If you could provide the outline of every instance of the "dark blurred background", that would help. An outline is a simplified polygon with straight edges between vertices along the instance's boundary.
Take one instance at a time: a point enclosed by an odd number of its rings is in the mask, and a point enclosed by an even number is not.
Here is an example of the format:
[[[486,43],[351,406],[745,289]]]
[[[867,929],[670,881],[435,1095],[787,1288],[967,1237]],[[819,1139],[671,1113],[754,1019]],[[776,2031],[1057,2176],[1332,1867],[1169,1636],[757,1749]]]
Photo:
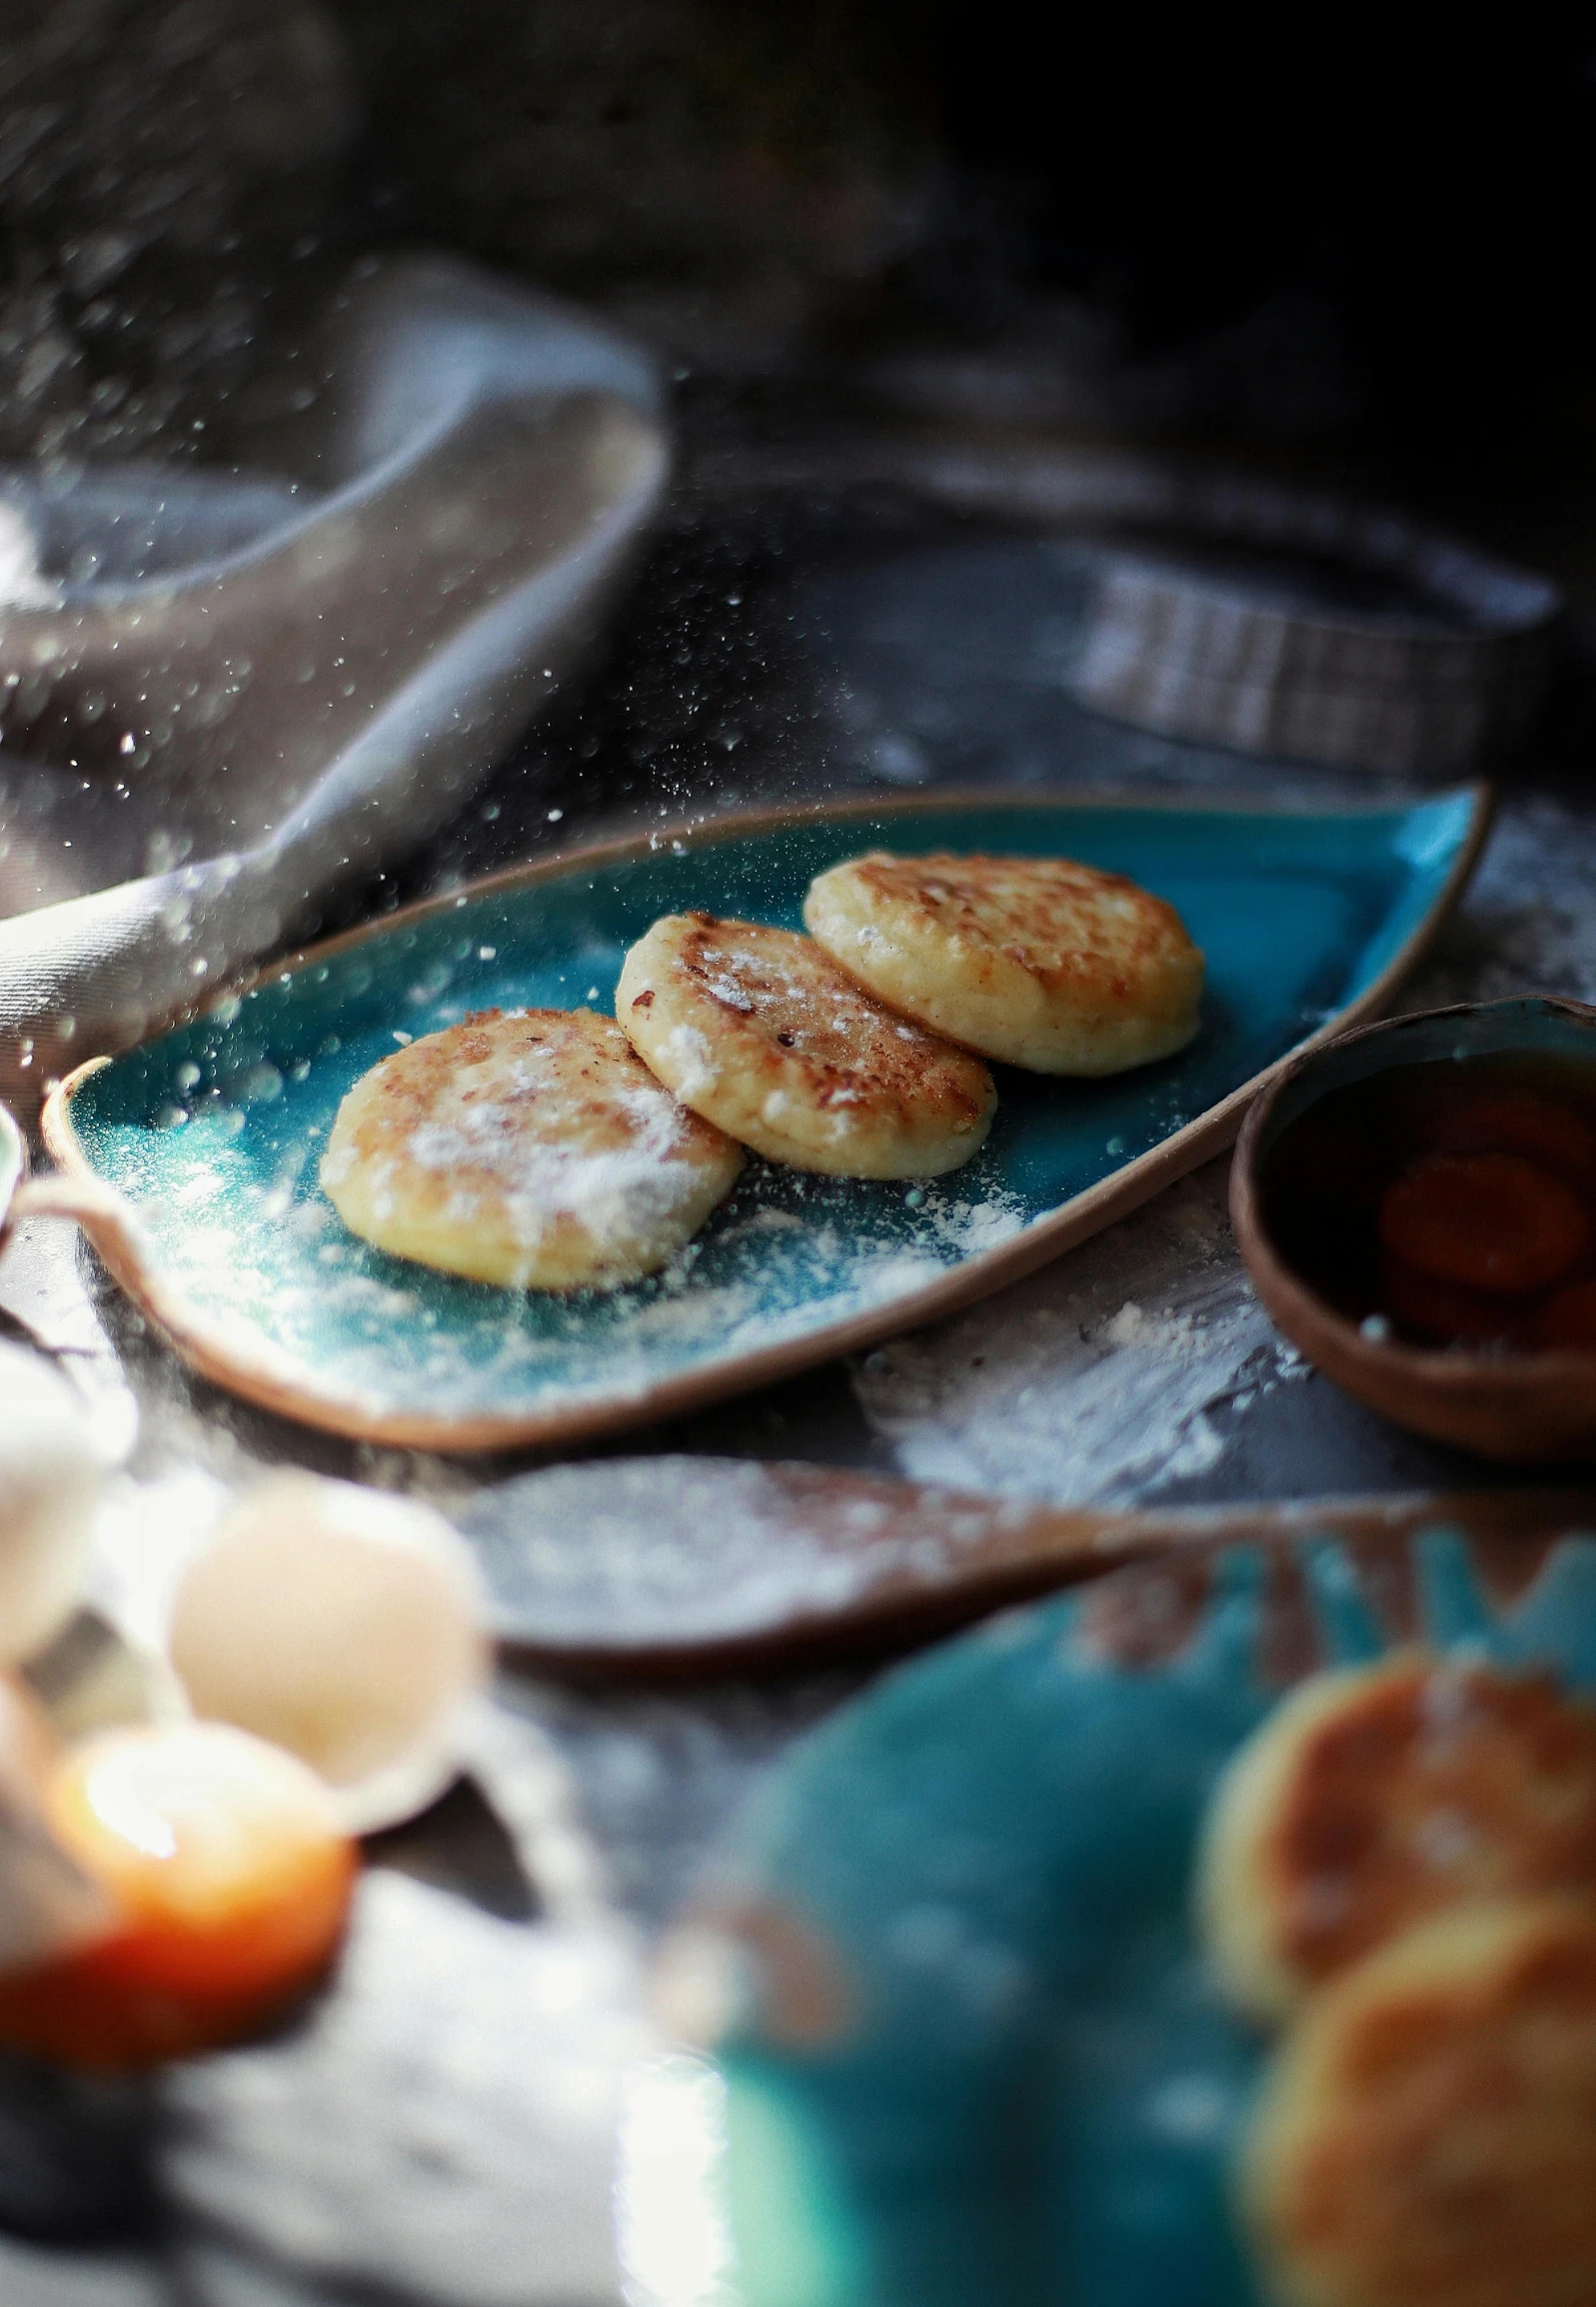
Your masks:
[[[1351,34],[1227,30],[1207,17],[1154,25],[1127,11],[1056,15],[996,0],[12,0],[0,14],[0,365],[5,447],[182,440],[185,383],[236,358],[293,266],[387,240],[437,239],[609,306],[699,372],[745,380],[813,374],[884,400],[950,407],[984,370],[988,416],[1186,437],[1350,445],[1436,465],[1532,458],[1538,432],[1585,425],[1592,349],[1586,267],[1596,149],[1596,45],[1527,11],[1480,36],[1377,47]]]
[[[1201,19],[1153,25],[1125,11],[1053,16],[1004,0],[10,0],[0,11],[0,456],[205,455],[262,342],[361,251],[417,241],[445,244],[589,302],[662,348],[690,431],[840,421],[1152,442],[1378,491],[1562,577],[1579,631],[1596,634],[1596,333],[1587,281],[1596,178],[1596,42],[1528,10],[1480,35],[1376,46],[1348,31],[1245,32]]]
[[[687,452],[866,428],[1152,445],[1383,496],[1561,578],[1569,596],[1561,690],[1541,747],[1581,772],[1596,719],[1596,332],[1586,280],[1596,192],[1596,41],[1526,10],[1480,35],[1376,45],[1348,30],[1228,28],[1207,18],[1151,23],[1123,10],[1049,16],[1010,0],[5,0],[0,7],[0,457],[226,457],[227,421],[270,339],[279,345],[354,259],[382,247],[438,243],[582,300],[657,346],[673,379]],[[723,507],[693,545],[659,544],[618,695],[635,724],[613,743],[590,722],[550,724],[540,777],[561,750],[626,787],[643,759],[668,796],[719,792],[729,758],[704,737],[757,695],[786,742],[806,716],[780,694],[767,641],[723,635],[742,569],[789,550],[780,535],[740,542]],[[542,839],[543,803],[504,841]]]

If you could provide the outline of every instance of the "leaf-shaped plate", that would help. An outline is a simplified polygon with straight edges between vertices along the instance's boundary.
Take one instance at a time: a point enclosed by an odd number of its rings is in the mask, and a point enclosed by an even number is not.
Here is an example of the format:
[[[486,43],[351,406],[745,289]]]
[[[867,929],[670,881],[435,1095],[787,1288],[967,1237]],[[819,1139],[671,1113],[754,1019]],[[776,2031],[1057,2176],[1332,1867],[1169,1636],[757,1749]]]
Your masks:
[[[45,1142],[84,1196],[84,1221],[115,1273],[192,1363],[224,1385],[312,1423],[374,1440],[443,1449],[562,1443],[685,1410],[927,1320],[1017,1277],[1098,1228],[1230,1141],[1248,1097],[1289,1052],[1378,1008],[1411,966],[1466,878],[1489,819],[1486,789],[1471,786],[1406,809],[1323,814],[997,797],[854,803],[711,823],[510,873],[310,951],[173,1032],[72,1075],[46,1107]],[[512,1293],[389,1258],[348,1234],[317,1187],[317,1155],[344,1092],[400,1039],[428,1033],[488,1005],[610,1006],[624,951],[662,913],[698,908],[797,926],[810,877],[841,858],[875,846],[1069,856],[1123,872],[1175,904],[1208,960],[1200,1036],[1175,1059],[1106,1081],[1070,1083],[1001,1071],[999,1114],[986,1148],[966,1168],[924,1186],[828,1179],[755,1163],[694,1244],[664,1275],[608,1293]]]
[[[1194,1840],[1217,1771],[1287,1683],[1322,1662],[1366,1659],[1402,1639],[1555,1670],[1572,1689],[1596,1690],[1596,1537],[1473,1540],[1442,1526],[1405,1537],[1247,1547],[1120,1570],[1085,1592],[1007,1615],[893,1673],[798,1747],[740,1825],[696,1914],[666,1948],[661,1976],[693,2020],[722,2016],[716,2064],[681,2060],[653,2115],[695,2122],[705,2162],[720,2159],[701,2212],[729,2206],[739,2307],[1259,2307],[1227,2207],[1229,2160],[1264,2044],[1220,2005],[1196,1944],[1189,1913]],[[671,2242],[634,2188],[630,2243],[644,2299]]]

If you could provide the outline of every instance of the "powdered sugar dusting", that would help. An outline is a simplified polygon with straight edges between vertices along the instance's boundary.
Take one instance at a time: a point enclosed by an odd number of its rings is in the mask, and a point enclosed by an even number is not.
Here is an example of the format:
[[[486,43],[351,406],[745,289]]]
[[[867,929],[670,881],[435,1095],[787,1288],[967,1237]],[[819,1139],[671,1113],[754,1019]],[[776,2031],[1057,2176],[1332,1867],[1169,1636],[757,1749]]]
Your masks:
[[[1009,1085],[989,1141],[967,1164],[940,1180],[891,1182],[814,1175],[751,1160],[721,1206],[661,1272],[604,1293],[506,1290],[403,1263],[348,1233],[317,1186],[316,1162],[339,1105],[362,1074],[393,1053],[396,1014],[418,1039],[485,1003],[559,1007],[617,981],[626,952],[614,887],[589,883],[551,930],[546,888],[484,894],[396,932],[392,940],[268,982],[125,1062],[81,1093],[77,1108],[98,1168],[130,1193],[154,1241],[153,1260],[201,1319],[301,1368],[314,1388],[404,1416],[523,1418],[598,1398],[620,1401],[805,1339],[818,1351],[846,1323],[907,1324],[924,1292],[1151,1151],[1320,1017],[1326,954],[1341,956],[1347,912],[1338,884],[1306,919],[1289,982],[1259,991],[1238,965],[1216,996],[1212,1033],[1182,1065],[1103,1084]],[[894,1437],[906,1470],[1039,1495],[1118,1496],[1213,1460],[1216,1404],[1283,1376],[1266,1323],[1246,1295],[1216,1212],[1189,1188],[970,1321],[890,1348],[860,1376],[870,1414]],[[422,1137],[416,1171],[446,1195],[465,1154],[485,1178],[500,1150],[467,1134]],[[1569,829],[1550,807],[1511,834],[1535,859],[1550,859]],[[1169,1234],[1179,1215],[1206,1207],[1208,1249]],[[1509,898],[1521,925],[1533,910],[1526,867]],[[892,1027],[893,1061],[912,1067],[907,1029]],[[1557,931],[1570,955],[1583,935],[1571,913]],[[376,965],[403,968],[402,1001]],[[641,1166],[665,1168],[645,1132]],[[557,1174],[536,1198],[566,1198]]]
[[[762,1630],[796,1608],[843,1608],[898,1565],[888,1548],[843,1553],[825,1546],[807,1518],[798,1515],[763,1466],[677,1458],[606,1461],[550,1468],[485,1496],[465,1520],[492,1583],[502,1632],[576,1641],[680,1638],[684,1607],[691,1608],[697,1638],[711,1639]]]
[[[680,1097],[690,1100],[713,1088],[720,1078],[708,1038],[696,1028],[683,1024],[673,1028],[666,1041],[666,1049],[677,1076],[676,1086]]]
[[[694,1196],[702,1183],[693,1164],[683,1158],[689,1143],[683,1111],[666,1091],[643,1084],[610,1090],[605,1103],[626,1125],[624,1143],[602,1149],[540,1136],[527,1126],[524,1109],[495,1097],[474,1105],[461,1103],[417,1126],[408,1136],[406,1154],[423,1168],[458,1180],[450,1203],[467,1220],[481,1202],[481,1179],[491,1181],[515,1239],[536,1248],[563,1217],[575,1217],[598,1238],[648,1234],[659,1222],[671,1220]],[[557,1086],[548,1060],[517,1059],[505,1072],[511,1094],[546,1094]]]
[[[936,1583],[954,1580],[994,1531],[994,1515],[928,1496],[904,1513],[895,1501],[847,1488],[794,1483],[788,1470],[751,1461],[681,1456],[605,1459],[548,1468],[480,1494],[463,1517],[489,1578],[499,1634],[509,1639],[602,1646],[720,1640],[766,1631],[793,1616],[844,1609],[897,1579]]]
[[[734,1362],[894,1302],[935,1281],[957,1262],[1017,1234],[1030,1212],[979,1163],[954,1179],[920,1185],[877,1185],[750,1163],[726,1203],[659,1275],[602,1294],[523,1291],[468,1282],[384,1255],[346,1229],[318,1187],[315,1149],[284,1095],[270,1109],[283,1149],[273,1160],[225,1105],[205,1103],[178,1133],[128,1132],[120,1175],[138,1199],[163,1272],[235,1349],[374,1413],[402,1409],[446,1417],[645,1393],[679,1369]],[[529,1173],[515,1145],[489,1122],[458,1127],[454,1114],[422,1122],[420,1154],[447,1176],[509,1177],[526,1199],[529,1232],[564,1198],[586,1216],[635,1191],[675,1194],[671,1172],[695,1169],[669,1157],[687,1124],[666,1093],[645,1089],[637,1136],[598,1176],[556,1161]],[[340,1053],[337,1098],[360,1065],[355,1051]]]

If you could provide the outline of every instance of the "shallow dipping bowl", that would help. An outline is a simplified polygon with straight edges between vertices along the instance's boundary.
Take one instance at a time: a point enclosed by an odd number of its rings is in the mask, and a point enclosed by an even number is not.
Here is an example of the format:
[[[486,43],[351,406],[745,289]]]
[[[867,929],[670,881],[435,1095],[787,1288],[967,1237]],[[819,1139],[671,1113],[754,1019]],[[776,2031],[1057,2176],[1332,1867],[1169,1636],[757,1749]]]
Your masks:
[[[1580,1063],[1590,1068],[1592,1100],[1596,1100],[1596,1008],[1547,998],[1520,998],[1431,1012],[1363,1028],[1320,1047],[1283,1071],[1252,1105],[1238,1142],[1231,1177],[1231,1212],[1237,1241],[1261,1301],[1286,1336],[1323,1372],[1359,1400],[1408,1430],[1502,1461],[1564,1460],[1596,1456],[1596,1350],[1481,1351],[1458,1346],[1428,1347],[1372,1334],[1329,1301],[1283,1250],[1266,1212],[1277,1207],[1274,1162],[1286,1132],[1330,1096],[1398,1068],[1442,1063],[1466,1070],[1473,1061],[1506,1056]]]

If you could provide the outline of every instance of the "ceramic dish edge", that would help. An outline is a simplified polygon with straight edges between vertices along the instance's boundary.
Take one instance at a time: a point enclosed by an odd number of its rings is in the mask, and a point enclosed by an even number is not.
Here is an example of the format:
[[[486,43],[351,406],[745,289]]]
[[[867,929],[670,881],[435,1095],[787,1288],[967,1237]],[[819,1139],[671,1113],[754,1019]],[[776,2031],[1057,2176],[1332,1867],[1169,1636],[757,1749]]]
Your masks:
[[[71,1108],[78,1091],[113,1061],[100,1056],[73,1071],[48,1097],[40,1123],[46,1148],[68,1184],[100,1204],[97,1216],[85,1210],[85,1226],[113,1277],[200,1374],[261,1406],[311,1426],[382,1445],[464,1452],[572,1444],[686,1413],[946,1316],[1037,1269],[1123,1215],[1233,1142],[1249,1103],[1284,1066],[1382,1009],[1431,943],[1467,884],[1488,834],[1495,805],[1492,787],[1476,781],[1447,789],[1469,803],[1469,823],[1440,889],[1426,912],[1370,985],[1302,1042],[1159,1144],[1000,1245],[975,1254],[927,1285],[808,1334],[670,1376],[646,1388],[522,1413],[445,1417],[367,1409],[305,1381],[270,1347],[253,1356],[195,1312],[141,1254],[136,1229],[106,1216],[104,1186],[73,1127]],[[863,797],[846,803],[730,813],[563,853],[559,858],[505,870],[286,957],[229,989],[226,1000],[479,897],[526,888],[589,868],[639,858],[675,841],[702,845],[825,820],[877,820],[938,809],[1134,809],[1190,814],[1239,810],[1253,816],[1366,815],[1367,809],[1319,812],[1261,810],[1255,800],[1219,794],[1172,803],[1162,797],[941,789],[908,797]]]

